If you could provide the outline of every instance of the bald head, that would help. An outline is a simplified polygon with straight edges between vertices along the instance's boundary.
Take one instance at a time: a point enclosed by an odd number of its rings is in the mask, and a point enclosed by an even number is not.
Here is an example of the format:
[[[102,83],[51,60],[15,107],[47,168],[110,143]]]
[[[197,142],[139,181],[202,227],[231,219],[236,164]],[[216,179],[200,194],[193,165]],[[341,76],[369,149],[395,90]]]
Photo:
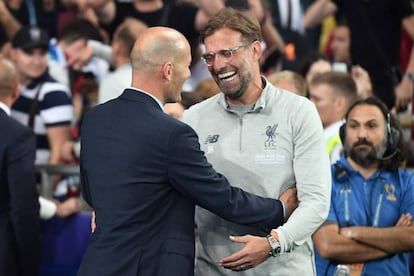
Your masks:
[[[178,60],[182,59],[189,55],[191,55],[189,42],[186,39],[181,33],[173,29],[165,27],[153,27],[145,30],[141,33],[135,43],[131,54],[131,58],[133,69],[134,70],[142,72],[150,72],[154,70],[164,63],[169,62],[173,63]]]
[[[16,69],[12,62],[5,58],[0,55],[0,100],[10,106],[12,102],[16,96],[16,90],[18,90],[18,74]]]
[[[145,30],[140,34],[135,43],[131,53],[132,69],[132,87],[145,91],[151,94],[163,103],[172,102],[179,102],[181,99],[182,86],[185,80],[189,78],[191,74],[189,68],[191,61],[191,50],[190,45],[186,38],[179,32],[173,29],[165,27],[153,27]]]

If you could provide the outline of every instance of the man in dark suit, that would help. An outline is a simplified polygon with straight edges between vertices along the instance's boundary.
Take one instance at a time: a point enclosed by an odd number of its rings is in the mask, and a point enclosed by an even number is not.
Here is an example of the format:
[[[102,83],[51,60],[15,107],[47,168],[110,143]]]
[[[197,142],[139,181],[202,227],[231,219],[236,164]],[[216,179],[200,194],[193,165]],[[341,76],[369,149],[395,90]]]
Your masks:
[[[254,226],[268,233],[271,227],[282,224],[297,205],[295,190],[285,192],[280,201],[261,198],[230,186],[226,178],[215,172],[200,149],[197,135],[191,127],[169,116],[161,110],[164,103],[179,101],[182,84],[190,75],[189,67],[191,62],[190,45],[183,35],[173,29],[162,27],[146,29],[138,38],[131,53],[132,67],[132,87],[125,90],[121,96],[91,110],[86,116],[82,126],[81,157],[82,194],[90,206],[95,210],[97,226],[79,272],[79,276],[94,275],[168,275],[187,276],[194,275],[194,205],[199,205],[233,222]],[[283,214],[282,200],[286,211],[286,218]]]
[[[36,189],[34,160],[35,162],[35,137],[32,131],[10,117],[10,107],[12,103],[18,96],[18,76],[13,64],[0,56],[0,127],[1,131],[0,140],[0,253],[0,275],[10,276],[37,275],[38,269],[40,247],[39,240],[40,225],[38,195]]]

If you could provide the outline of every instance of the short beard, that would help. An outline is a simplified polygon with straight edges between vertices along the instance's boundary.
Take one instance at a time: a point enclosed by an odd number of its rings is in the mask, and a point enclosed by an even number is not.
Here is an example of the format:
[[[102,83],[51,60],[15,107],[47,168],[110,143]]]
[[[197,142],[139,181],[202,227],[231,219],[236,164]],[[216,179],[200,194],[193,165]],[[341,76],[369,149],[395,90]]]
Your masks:
[[[238,86],[235,90],[231,91],[227,91],[223,89],[219,84],[219,86],[224,95],[230,99],[235,100],[237,100],[243,97],[248,88],[249,84],[252,82],[253,78],[252,74],[250,71],[244,70],[246,72],[244,75],[240,76],[240,82]],[[245,68],[244,63],[241,65],[241,69]]]
[[[347,157],[348,156],[355,162],[359,165],[364,168],[369,168],[376,164],[384,155],[386,151],[387,147],[387,139],[384,139],[377,149],[375,148],[372,143],[364,139],[359,139],[351,148],[347,142],[344,146]],[[372,149],[368,151],[366,150],[360,150],[354,149],[360,145],[369,145]]]

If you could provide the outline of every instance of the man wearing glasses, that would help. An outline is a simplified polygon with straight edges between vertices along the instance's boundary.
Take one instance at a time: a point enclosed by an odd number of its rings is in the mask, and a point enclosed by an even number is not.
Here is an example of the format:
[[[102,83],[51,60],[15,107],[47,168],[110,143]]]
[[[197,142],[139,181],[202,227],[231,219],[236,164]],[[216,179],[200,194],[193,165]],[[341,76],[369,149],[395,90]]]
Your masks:
[[[211,19],[201,35],[201,41],[205,46],[206,52],[202,57],[214,79],[222,92],[194,106],[184,113],[184,121],[190,124],[197,132],[202,149],[216,170],[228,176],[231,183],[237,183],[244,189],[259,195],[277,198],[285,190],[296,185],[300,205],[284,225],[272,230],[271,236],[252,228],[229,222],[204,209],[197,207],[196,216],[200,240],[197,252],[196,267],[196,275],[229,275],[232,271],[244,271],[239,275],[315,275],[311,236],[327,216],[330,199],[330,171],[329,160],[323,136],[323,129],[317,112],[314,106],[308,99],[276,88],[261,76],[259,62],[262,52],[261,35],[259,22],[251,15],[230,9],[224,9]]]

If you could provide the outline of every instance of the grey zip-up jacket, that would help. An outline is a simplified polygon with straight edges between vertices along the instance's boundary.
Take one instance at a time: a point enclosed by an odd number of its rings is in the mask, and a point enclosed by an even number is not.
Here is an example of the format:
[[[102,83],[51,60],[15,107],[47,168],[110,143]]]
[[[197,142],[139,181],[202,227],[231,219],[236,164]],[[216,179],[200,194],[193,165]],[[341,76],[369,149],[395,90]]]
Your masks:
[[[285,224],[277,229],[283,253],[277,257],[271,257],[256,268],[237,273],[237,275],[315,275],[313,245],[310,237],[326,218],[330,203],[331,181],[330,164],[320,118],[314,106],[308,99],[277,88],[267,82],[262,94],[252,109],[240,116],[229,107],[222,92],[190,108],[184,115],[184,121],[194,128],[198,135],[200,144],[208,159],[215,169],[227,177],[232,185],[240,187],[250,192],[263,196],[277,198],[282,192],[296,184],[300,204]],[[196,275],[232,275],[236,273],[220,267],[218,263],[221,259],[241,249],[243,245],[229,241],[229,235],[240,235],[251,234],[264,236],[269,233],[263,233],[251,228],[229,222],[202,208],[196,208],[196,218],[200,240],[197,251],[196,268]]]

